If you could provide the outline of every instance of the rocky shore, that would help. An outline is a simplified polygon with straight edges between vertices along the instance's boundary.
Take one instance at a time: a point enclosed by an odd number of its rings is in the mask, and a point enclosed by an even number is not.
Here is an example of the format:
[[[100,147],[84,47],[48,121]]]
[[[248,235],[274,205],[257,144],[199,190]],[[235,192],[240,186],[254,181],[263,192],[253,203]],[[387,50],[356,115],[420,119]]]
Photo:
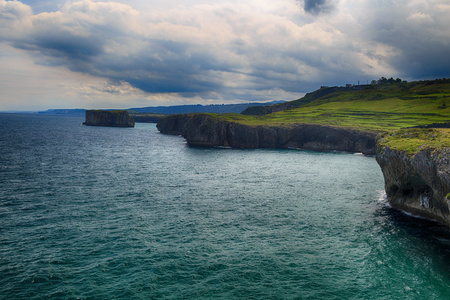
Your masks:
[[[415,215],[436,220],[450,227],[450,147],[426,148],[412,155],[400,150],[395,150],[388,146],[378,142],[377,147],[376,159],[382,170],[385,182],[385,189],[388,201],[392,207],[396,208]]]
[[[193,146],[216,147],[220,146],[238,148],[294,148],[317,151],[335,151],[358,152],[369,155],[375,154],[375,144],[376,134],[374,133],[328,126],[308,124],[300,124],[281,126],[268,126],[262,125],[254,126],[222,120],[206,114],[182,114],[178,115],[172,115],[162,119],[158,122],[157,127],[161,133],[178,135],[182,135],[186,140],[188,144]]]
[[[135,123],[134,119],[129,115],[127,111],[123,110],[108,111],[102,110],[87,110],[85,116],[85,121],[82,125],[93,126],[98,126],[121,127],[134,127]]]

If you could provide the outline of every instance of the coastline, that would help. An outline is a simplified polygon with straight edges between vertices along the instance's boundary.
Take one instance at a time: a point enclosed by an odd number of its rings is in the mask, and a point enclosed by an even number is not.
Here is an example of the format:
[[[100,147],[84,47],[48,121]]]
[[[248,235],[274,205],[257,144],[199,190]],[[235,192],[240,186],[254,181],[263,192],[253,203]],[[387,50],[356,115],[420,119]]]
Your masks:
[[[450,159],[448,159],[450,148],[445,147],[439,152],[434,144],[427,148],[423,145],[417,146],[418,152],[410,157],[405,151],[391,149],[385,141],[387,135],[329,126],[309,124],[298,124],[287,126],[253,126],[222,120],[206,114],[182,114],[167,117],[158,122],[157,128],[162,134],[182,135],[190,146],[199,147],[248,148],[298,149],[325,152],[346,152],[374,156],[382,171],[385,182],[385,190],[388,202],[391,207],[412,215],[434,220],[450,227],[450,200],[446,196],[450,191]],[[426,128],[410,129],[419,132],[429,132],[435,136],[434,129]],[[405,140],[411,139],[411,134],[407,134]],[[392,131],[390,136],[396,135]],[[446,132],[447,129],[438,129]]]
[[[362,153],[366,155],[375,155],[376,133],[323,125],[309,124],[292,124],[281,126],[248,125],[219,119],[207,114],[180,114],[166,117],[158,122],[157,127],[161,133],[175,135],[182,135],[190,146],[211,147],[251,148],[300,149],[318,151],[341,151],[353,153]]]

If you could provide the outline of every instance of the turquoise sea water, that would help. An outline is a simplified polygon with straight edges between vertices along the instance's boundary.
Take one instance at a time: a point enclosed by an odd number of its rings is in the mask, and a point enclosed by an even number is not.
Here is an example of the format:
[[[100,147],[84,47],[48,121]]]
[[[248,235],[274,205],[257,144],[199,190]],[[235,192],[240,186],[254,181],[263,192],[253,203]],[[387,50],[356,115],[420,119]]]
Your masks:
[[[354,154],[324,153],[290,150],[247,150],[191,148],[179,137],[159,134],[154,124],[139,124],[134,128],[82,127],[82,118],[0,114],[0,299],[352,299],[448,299],[450,295],[450,232],[434,222],[409,217],[384,205],[382,174],[374,158]]]

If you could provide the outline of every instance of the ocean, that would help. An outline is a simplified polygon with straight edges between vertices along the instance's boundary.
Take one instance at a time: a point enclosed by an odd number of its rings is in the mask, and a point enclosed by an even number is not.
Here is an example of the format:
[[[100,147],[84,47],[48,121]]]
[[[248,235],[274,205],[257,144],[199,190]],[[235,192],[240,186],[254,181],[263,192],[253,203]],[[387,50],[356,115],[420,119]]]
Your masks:
[[[182,137],[159,134],[154,124],[137,123],[135,128],[88,127],[81,125],[84,118],[34,115],[0,114],[0,299],[343,299],[448,299],[450,295],[450,233],[448,229],[432,221],[412,217],[389,207],[385,202],[383,177],[374,157],[345,153],[322,153],[296,150],[196,148],[189,147]]]

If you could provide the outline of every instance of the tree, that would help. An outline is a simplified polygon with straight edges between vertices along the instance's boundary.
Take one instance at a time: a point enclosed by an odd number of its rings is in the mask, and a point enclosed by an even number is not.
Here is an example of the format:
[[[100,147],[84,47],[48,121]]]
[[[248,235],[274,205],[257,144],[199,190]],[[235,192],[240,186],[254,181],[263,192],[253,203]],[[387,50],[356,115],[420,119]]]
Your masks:
[[[389,78],[389,79],[385,77],[381,77],[375,82],[378,84],[386,84],[401,83],[402,81],[403,80],[399,78],[395,79],[392,77]],[[374,81],[371,82],[374,83]]]

